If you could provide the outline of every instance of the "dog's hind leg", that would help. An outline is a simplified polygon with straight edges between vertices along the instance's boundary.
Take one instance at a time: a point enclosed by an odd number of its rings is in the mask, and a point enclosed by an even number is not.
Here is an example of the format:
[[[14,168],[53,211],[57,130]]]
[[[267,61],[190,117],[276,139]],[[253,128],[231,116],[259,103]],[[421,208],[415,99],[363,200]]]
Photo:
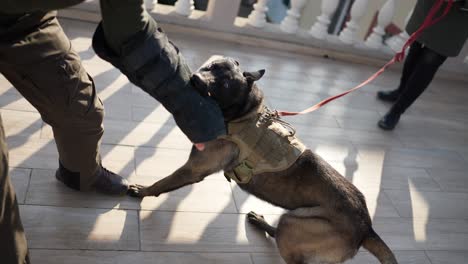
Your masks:
[[[308,262],[301,256],[292,255],[288,256],[284,256],[283,259],[286,263],[287,264],[307,264]]]
[[[247,215],[248,222],[260,229],[266,232],[269,236],[274,237],[275,237],[276,233],[276,228],[272,226],[267,223],[262,215],[259,215],[254,212],[249,212]]]
[[[349,235],[342,232],[327,216],[327,212],[319,207],[313,207],[311,208],[297,209],[282,215],[278,223],[276,235],[276,240],[279,251],[284,260],[288,263],[312,263],[317,264],[330,263],[342,263],[356,254],[358,246],[349,241]]]

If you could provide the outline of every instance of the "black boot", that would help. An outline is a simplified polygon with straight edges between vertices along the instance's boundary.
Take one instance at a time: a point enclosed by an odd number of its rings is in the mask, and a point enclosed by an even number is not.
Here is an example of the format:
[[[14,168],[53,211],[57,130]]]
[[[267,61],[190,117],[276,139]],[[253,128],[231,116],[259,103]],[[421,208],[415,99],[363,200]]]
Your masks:
[[[381,91],[377,92],[377,98],[383,101],[390,102],[394,102],[399,98],[400,94],[400,89],[394,89],[396,90],[386,91]]]
[[[379,119],[378,125],[381,129],[386,130],[393,130],[399,121],[401,114],[401,113],[394,111],[390,110],[380,121]]]
[[[116,174],[108,170],[101,165],[97,173],[96,180],[92,186],[92,190],[93,189],[100,193],[112,195],[123,195],[127,192],[129,184],[127,180]],[[59,168],[56,172],[56,179],[63,183],[68,187],[80,191],[80,176],[79,172],[73,172],[67,169],[59,162]]]

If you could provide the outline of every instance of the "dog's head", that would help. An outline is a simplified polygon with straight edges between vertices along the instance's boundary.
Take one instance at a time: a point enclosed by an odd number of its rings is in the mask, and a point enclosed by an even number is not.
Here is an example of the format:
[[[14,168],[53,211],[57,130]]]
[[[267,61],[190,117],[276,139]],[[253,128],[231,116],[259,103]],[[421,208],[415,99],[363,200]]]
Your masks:
[[[210,97],[216,101],[220,107],[227,121],[234,119],[249,111],[253,107],[260,102],[263,96],[253,83],[260,79],[266,71],[262,70],[251,72],[242,71],[237,61],[231,58],[220,58],[208,63],[204,65],[194,73],[191,78],[191,82],[200,94]]]

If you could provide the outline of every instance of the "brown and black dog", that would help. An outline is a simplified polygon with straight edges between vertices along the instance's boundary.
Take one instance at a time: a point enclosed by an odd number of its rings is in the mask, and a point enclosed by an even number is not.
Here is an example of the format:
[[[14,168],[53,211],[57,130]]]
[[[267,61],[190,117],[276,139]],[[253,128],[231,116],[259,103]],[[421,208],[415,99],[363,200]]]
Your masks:
[[[270,236],[275,237],[280,254],[288,264],[316,263],[341,263],[355,256],[361,245],[368,250],[384,264],[397,264],[394,254],[373,229],[371,221],[363,194],[325,161],[310,150],[305,150],[294,164],[285,170],[278,172],[262,173],[254,176],[248,183],[238,185],[244,190],[274,205],[287,209],[289,211],[282,215],[276,228],[266,223],[263,217],[252,212],[247,216],[250,223],[267,232]],[[229,58],[221,58],[201,67],[192,77],[191,82],[201,94],[209,96],[217,102],[222,110],[226,122],[236,119],[258,110],[263,100],[263,92],[253,83],[263,76],[264,70],[253,72],[242,72],[238,62]],[[203,180],[206,176],[219,171],[232,171],[238,164],[239,148],[233,142],[222,139],[207,142],[204,152],[193,148],[186,164],[167,177],[148,187],[136,185],[131,186],[130,195],[139,197],[159,195]]]

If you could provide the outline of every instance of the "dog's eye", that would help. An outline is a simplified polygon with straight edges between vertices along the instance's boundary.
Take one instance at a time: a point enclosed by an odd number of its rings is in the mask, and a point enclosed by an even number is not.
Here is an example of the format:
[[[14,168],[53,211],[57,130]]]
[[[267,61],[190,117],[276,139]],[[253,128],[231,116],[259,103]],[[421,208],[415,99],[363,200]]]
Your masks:
[[[234,63],[235,61],[236,66],[239,66],[239,62],[235,60]]]
[[[216,64],[211,64],[209,68],[210,72],[211,70],[215,70],[219,69],[219,66]]]

